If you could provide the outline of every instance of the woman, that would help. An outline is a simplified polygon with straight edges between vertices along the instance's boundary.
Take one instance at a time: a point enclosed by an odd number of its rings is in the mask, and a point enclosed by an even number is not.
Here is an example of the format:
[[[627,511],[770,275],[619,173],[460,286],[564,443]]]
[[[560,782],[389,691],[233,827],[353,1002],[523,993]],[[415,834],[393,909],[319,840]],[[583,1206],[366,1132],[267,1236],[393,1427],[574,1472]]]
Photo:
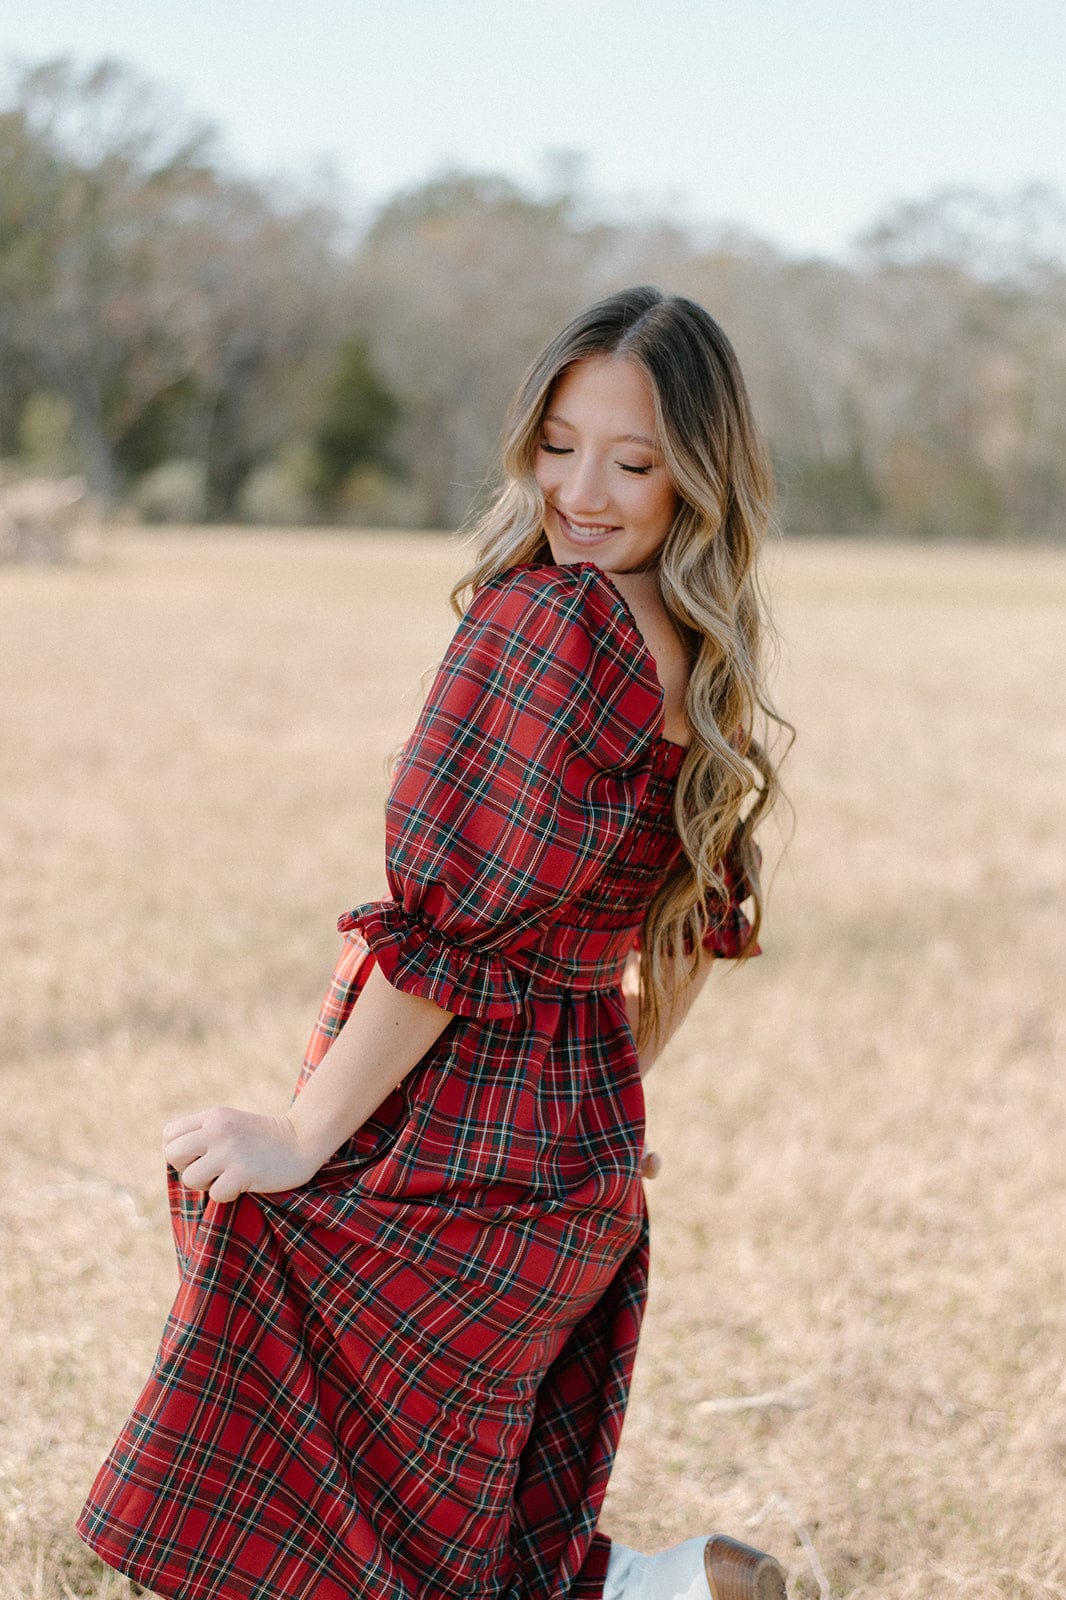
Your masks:
[[[505,487],[480,526],[477,562],[457,591],[470,601],[394,776],[387,817],[388,897],[341,917],[346,939],[290,1110],[272,1117],[223,1107],[177,1119],[164,1132],[182,1282],[151,1379],[95,1483],[78,1528],[103,1558],[162,1595],[260,1600],[414,1600],[415,1596],[664,1600],[783,1593],[777,1563],[719,1538],[644,1558],[595,1531],[628,1395],[647,1277],[641,1077],[682,1019],[715,957],[754,954],[761,904],[753,828],[776,794],[773,765],[752,729],[767,707],[758,666],[763,621],[754,568],[768,514],[771,480],[734,353],[717,324],[694,303],[642,287],[607,298],[574,320],[533,364],[512,405],[504,451]]]

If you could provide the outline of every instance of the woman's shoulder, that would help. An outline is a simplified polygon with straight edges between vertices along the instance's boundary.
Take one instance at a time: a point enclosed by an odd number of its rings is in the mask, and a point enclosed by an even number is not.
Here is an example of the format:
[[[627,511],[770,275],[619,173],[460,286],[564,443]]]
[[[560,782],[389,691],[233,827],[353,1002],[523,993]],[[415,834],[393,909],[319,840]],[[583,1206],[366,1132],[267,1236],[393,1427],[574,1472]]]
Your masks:
[[[516,565],[493,577],[475,592],[464,618],[472,649],[508,681],[508,692],[547,701],[556,698],[573,728],[586,725],[600,729],[617,721],[617,738],[630,747],[654,736],[662,721],[662,697],[654,663],[625,601],[602,568],[584,562],[556,566],[548,563]]]
[[[509,612],[526,630],[539,619],[546,625],[569,625],[591,636],[599,644],[616,651],[621,661],[638,672],[647,667],[647,649],[629,604],[606,572],[591,562],[517,564],[496,575],[474,593],[466,614]]]

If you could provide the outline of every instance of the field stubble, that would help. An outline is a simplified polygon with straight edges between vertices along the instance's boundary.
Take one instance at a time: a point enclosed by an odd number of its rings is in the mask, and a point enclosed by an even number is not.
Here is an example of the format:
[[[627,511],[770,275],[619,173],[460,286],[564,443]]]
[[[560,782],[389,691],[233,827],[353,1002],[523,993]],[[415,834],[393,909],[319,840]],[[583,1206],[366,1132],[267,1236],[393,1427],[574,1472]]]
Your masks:
[[[765,845],[774,876],[763,958],[718,974],[648,1085],[650,1138],[665,1160],[650,1194],[655,1278],[629,1417],[604,1516],[606,1530],[648,1549],[715,1527],[775,1548],[789,1567],[794,1597],[1066,1597],[1066,1089],[1062,1067],[1065,560],[1056,554],[809,544],[779,551],[771,574],[784,641],[775,694],[802,736],[784,771],[798,823],[784,858],[775,828]],[[119,536],[97,570],[9,570],[0,589],[4,942],[0,1058],[7,1117],[0,1198],[0,1600],[121,1599],[131,1591],[76,1542],[70,1519],[145,1374],[174,1287],[157,1130],[166,1116],[205,1102],[284,1105],[336,947],[336,913],[380,892],[385,757],[406,733],[451,625],[442,595],[462,563],[453,541],[424,537],[190,534]]]

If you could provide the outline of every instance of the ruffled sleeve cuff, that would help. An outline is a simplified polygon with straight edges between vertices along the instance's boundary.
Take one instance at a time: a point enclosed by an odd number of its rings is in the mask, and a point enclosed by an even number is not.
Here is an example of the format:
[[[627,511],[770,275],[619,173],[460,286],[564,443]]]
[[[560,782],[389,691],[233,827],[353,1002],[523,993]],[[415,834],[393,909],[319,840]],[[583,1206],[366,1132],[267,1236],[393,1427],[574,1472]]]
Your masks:
[[[733,959],[743,954],[753,957],[762,953],[759,943],[751,943],[751,924],[741,907],[752,891],[741,861],[738,830],[734,835],[726,854],[721,863],[725,889],[725,898],[717,909],[715,919],[705,932],[701,941],[703,949],[717,957]],[[761,863],[761,850],[755,844],[756,859]]]
[[[362,904],[338,918],[340,932],[360,931],[386,978],[396,989],[420,996],[457,1015],[488,1020],[509,1017],[520,1011],[525,1003],[528,978],[496,954],[455,943],[442,936],[427,919],[406,910],[393,899]]]
[[[760,955],[763,951],[757,941],[749,946],[751,931],[750,921],[737,904],[732,902],[721,913],[718,921],[706,930],[701,941],[703,949],[715,957],[734,959],[745,953],[748,957]]]

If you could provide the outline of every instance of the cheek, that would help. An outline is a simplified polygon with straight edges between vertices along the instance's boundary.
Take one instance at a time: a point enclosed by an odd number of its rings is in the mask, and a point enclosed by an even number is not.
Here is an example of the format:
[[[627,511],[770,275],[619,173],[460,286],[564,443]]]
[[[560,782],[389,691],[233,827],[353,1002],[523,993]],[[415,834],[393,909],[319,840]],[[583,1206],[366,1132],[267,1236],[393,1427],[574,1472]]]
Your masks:
[[[672,524],[680,500],[671,485],[662,485],[648,491],[644,505],[644,520],[650,529],[666,534]]]

